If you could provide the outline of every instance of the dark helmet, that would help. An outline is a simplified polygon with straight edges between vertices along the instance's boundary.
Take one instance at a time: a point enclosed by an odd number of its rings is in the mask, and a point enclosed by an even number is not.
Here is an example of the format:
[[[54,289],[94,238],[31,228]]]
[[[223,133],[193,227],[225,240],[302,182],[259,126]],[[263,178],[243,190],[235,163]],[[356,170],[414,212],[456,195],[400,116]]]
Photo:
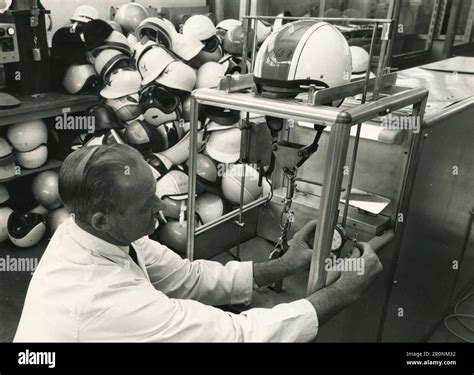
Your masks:
[[[13,244],[19,247],[24,248],[31,247],[37,244],[43,237],[46,231],[46,220],[41,214],[33,213],[13,212],[8,219],[8,235]]]
[[[108,106],[104,104],[99,104],[88,109],[86,115],[95,118],[95,126],[96,132],[99,131],[114,129],[123,129],[124,125],[118,118],[115,112]]]

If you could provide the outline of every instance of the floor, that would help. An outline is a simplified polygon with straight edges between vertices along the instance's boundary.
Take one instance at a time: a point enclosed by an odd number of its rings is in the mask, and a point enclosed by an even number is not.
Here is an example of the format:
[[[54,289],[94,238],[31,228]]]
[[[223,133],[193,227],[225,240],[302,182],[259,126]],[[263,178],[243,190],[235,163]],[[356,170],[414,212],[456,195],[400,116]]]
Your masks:
[[[0,342],[9,342],[13,340],[21,313],[26,293],[31,276],[30,272],[0,272]],[[268,288],[264,288],[256,292],[251,306],[247,307],[239,306],[228,307],[229,311],[239,312],[251,307],[270,307],[280,303],[288,302],[303,298],[305,295],[308,276],[308,272],[304,272],[288,278],[284,282],[284,292],[276,293]],[[250,260],[257,261],[265,261],[273,248],[273,244],[260,238],[256,238],[241,245],[241,260],[246,261]],[[12,246],[9,242],[2,244],[0,250],[0,257],[31,258],[40,259],[48,242],[47,239],[33,248],[21,250]],[[462,341],[448,332],[442,321],[428,341],[433,342],[460,342]],[[471,332],[453,319],[449,324],[464,336],[474,339],[474,322],[465,320],[465,324],[470,328]],[[459,306],[460,313],[474,314],[474,297]],[[234,259],[227,252],[217,256],[214,260],[224,263]],[[231,251],[235,253],[235,248]]]

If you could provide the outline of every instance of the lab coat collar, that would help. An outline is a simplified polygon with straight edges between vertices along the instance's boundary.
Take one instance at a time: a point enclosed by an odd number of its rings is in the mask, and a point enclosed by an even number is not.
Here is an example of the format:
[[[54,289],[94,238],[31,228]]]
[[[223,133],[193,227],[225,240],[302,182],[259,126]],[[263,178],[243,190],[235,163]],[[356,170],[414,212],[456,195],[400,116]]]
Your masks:
[[[118,246],[105,241],[89,233],[77,225],[71,217],[69,221],[67,230],[70,237],[81,246],[95,254],[105,257],[115,262],[123,264],[123,262],[130,260],[129,255],[129,246]]]

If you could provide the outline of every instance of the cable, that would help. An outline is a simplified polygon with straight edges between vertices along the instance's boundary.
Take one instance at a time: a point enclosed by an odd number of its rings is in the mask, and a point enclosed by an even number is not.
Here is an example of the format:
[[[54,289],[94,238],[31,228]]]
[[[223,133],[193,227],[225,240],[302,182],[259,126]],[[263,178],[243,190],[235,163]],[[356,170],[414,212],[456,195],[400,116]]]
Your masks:
[[[474,340],[466,337],[457,332],[448,325],[449,319],[455,319],[470,332],[474,334],[474,330],[462,321],[460,318],[474,320],[474,314],[468,314],[458,313],[458,309],[459,305],[474,296],[474,292],[473,292],[463,297],[455,304],[454,309],[454,314],[448,315],[444,320],[444,324],[447,330],[453,335],[457,337],[463,341],[470,343],[474,343]],[[472,285],[474,283],[471,283],[471,287]]]

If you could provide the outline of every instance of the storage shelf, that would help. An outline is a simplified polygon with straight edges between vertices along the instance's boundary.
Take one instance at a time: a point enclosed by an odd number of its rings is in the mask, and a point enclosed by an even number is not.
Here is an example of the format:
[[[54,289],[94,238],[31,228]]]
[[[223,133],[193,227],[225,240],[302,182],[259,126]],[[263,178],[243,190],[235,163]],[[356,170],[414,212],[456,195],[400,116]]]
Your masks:
[[[4,126],[19,122],[46,118],[61,115],[66,112],[70,113],[81,112],[100,101],[99,97],[95,95],[73,95],[57,92],[49,92],[47,93],[38,95],[20,96],[16,98],[21,101],[21,105],[17,107],[9,109],[4,109],[0,110],[0,126]]]
[[[60,167],[62,167],[61,166],[63,162],[59,160],[53,159],[47,161],[44,165],[40,167],[35,169],[31,169],[21,168],[21,174],[14,177],[8,179],[0,180],[1,183],[7,182],[30,175],[39,173],[44,171],[56,169]]]

